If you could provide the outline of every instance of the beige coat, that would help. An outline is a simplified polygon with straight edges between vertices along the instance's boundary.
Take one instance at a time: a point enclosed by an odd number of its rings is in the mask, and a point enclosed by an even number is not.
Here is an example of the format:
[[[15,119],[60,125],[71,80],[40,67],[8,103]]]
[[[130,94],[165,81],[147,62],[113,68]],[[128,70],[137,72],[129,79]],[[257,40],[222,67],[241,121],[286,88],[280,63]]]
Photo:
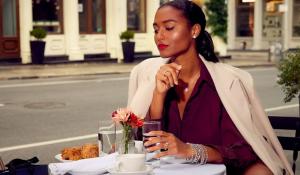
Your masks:
[[[209,62],[201,57],[211,76],[217,90],[219,96],[230,117],[246,141],[251,145],[253,149],[260,158],[272,171],[276,175],[282,174],[282,169],[286,170],[287,174],[293,175],[294,174],[280,144],[260,103],[254,89],[253,80],[250,74],[244,71],[226,64]],[[132,69],[129,82],[128,103],[128,107],[132,109],[136,114],[146,117],[152,98],[153,91],[155,87],[155,76],[160,66],[166,63],[169,59],[156,58],[152,58],[144,61],[139,64]]]

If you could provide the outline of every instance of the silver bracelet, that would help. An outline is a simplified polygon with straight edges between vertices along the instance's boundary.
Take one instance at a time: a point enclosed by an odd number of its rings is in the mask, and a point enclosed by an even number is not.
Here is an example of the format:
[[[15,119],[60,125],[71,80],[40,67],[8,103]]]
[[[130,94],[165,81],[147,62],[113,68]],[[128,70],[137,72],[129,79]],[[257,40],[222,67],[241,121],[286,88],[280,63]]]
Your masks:
[[[192,163],[197,164],[206,164],[208,159],[208,154],[207,150],[205,146],[201,144],[196,144],[186,143],[190,145],[191,145],[192,149],[193,152],[191,157],[186,158],[186,160]]]

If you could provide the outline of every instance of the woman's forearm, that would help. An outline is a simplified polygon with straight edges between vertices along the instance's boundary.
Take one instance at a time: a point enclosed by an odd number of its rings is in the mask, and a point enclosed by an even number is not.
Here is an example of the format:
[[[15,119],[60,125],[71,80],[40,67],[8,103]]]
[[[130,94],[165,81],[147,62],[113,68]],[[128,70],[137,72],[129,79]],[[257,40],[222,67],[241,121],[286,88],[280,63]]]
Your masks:
[[[150,119],[152,120],[156,120],[161,119],[163,111],[163,107],[166,94],[164,93],[160,93],[155,89],[153,93],[153,97],[150,107]]]

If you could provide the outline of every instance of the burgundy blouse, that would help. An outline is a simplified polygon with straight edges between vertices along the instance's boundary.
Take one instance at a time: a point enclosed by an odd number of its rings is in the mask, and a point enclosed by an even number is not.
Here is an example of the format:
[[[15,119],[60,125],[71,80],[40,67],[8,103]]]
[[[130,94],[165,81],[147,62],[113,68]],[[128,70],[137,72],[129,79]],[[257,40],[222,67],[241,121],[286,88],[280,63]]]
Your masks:
[[[172,133],[177,137],[184,142],[207,145],[213,147],[219,151],[223,157],[227,170],[227,174],[240,174],[251,164],[259,160],[257,156],[249,145],[244,139],[232,121],[222,103],[219,97],[211,77],[207,69],[200,59],[201,75],[197,81],[189,100],[188,101],[184,110],[182,120],[180,117],[179,111],[177,103],[178,96],[173,88],[168,91],[165,102],[164,114],[162,121],[164,130]]]

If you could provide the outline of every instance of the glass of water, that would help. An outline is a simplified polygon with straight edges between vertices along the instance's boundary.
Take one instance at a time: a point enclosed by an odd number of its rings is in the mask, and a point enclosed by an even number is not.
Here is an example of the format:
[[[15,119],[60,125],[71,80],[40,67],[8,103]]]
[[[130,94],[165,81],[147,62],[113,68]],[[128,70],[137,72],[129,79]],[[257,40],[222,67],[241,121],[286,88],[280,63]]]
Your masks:
[[[101,120],[103,121],[99,121],[98,136],[99,152],[99,156],[103,155],[103,153],[109,154],[115,152],[116,150],[116,137],[117,128],[115,122],[112,120]]]
[[[144,143],[151,137],[156,137],[154,136],[150,136],[149,133],[149,132],[153,131],[157,131],[161,130],[161,122],[159,121],[145,121],[143,127],[142,134],[143,132],[143,143]],[[147,152],[146,155],[146,161],[154,167],[160,167],[160,159],[158,159],[154,158],[155,155],[161,151],[159,150],[158,150],[154,152]],[[146,147],[145,146],[145,150],[149,147],[153,146],[154,145],[150,145]]]

